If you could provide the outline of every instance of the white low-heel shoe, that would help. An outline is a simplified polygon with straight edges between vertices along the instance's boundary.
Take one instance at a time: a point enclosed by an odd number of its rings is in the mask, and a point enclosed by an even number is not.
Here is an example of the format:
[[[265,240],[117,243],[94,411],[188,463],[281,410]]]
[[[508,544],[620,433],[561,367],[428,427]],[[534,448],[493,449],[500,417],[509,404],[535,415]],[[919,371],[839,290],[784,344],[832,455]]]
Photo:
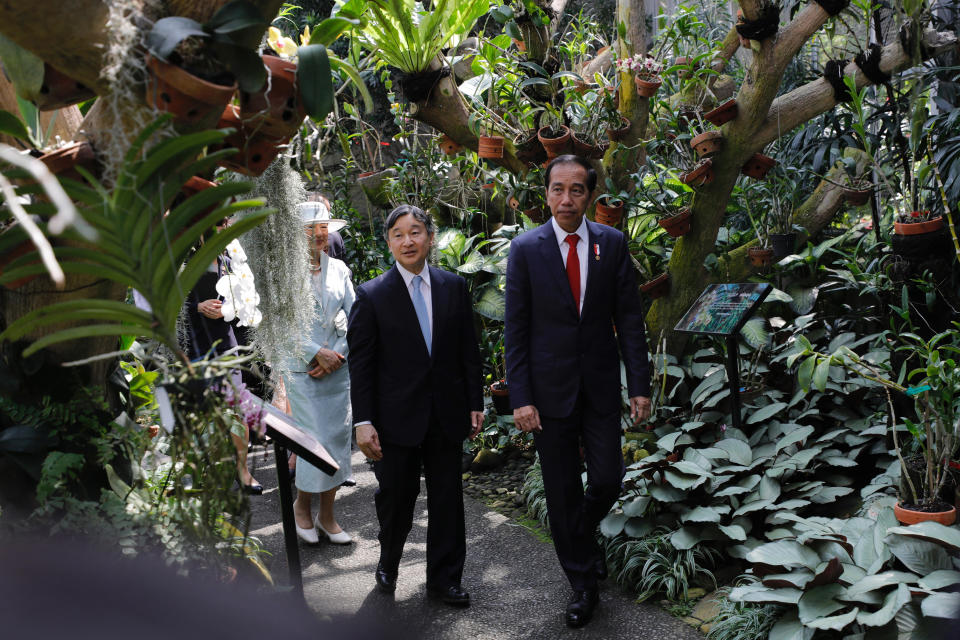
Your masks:
[[[302,528],[295,524],[297,536],[306,543],[311,544],[319,544],[319,538],[316,530],[314,527],[306,528]]]
[[[343,545],[352,543],[352,538],[346,532],[342,530],[336,534],[332,534],[326,531],[321,524],[319,518],[319,513],[315,520],[316,528],[325,535],[330,542],[334,544],[338,544]]]

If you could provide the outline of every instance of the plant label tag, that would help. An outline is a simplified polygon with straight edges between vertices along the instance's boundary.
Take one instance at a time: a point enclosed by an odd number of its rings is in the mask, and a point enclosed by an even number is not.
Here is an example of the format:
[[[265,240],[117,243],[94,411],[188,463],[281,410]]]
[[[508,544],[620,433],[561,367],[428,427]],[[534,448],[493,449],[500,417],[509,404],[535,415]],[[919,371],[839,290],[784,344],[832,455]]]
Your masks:
[[[924,385],[917,387],[911,387],[906,390],[906,394],[911,397],[918,395],[923,392],[932,390],[932,387],[929,385]]]
[[[162,386],[157,386],[154,392],[154,396],[158,406],[158,411],[161,425],[168,434],[172,432],[175,422],[167,390]]]

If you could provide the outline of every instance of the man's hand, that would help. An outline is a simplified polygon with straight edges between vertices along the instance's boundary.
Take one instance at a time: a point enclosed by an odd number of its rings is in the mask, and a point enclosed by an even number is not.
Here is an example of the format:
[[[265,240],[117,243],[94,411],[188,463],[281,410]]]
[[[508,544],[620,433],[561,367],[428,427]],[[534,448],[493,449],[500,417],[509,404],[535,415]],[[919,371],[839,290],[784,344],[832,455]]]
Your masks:
[[[539,415],[538,411],[534,405],[527,405],[516,409],[515,408],[513,413],[516,426],[523,432],[538,432],[542,431]]]
[[[209,299],[198,303],[197,308],[200,313],[204,316],[211,319],[219,319],[223,317],[223,314],[221,310],[222,302],[218,299]]]
[[[648,419],[650,416],[651,405],[650,398],[645,396],[636,396],[630,398],[631,416],[634,424],[637,424]]]
[[[345,358],[337,352],[326,348],[321,348],[311,360],[309,364],[312,368],[307,372],[310,376],[319,379],[335,371],[341,367],[345,361]]]
[[[365,424],[355,427],[357,445],[367,458],[377,461],[382,460],[382,451],[377,432],[372,424]]]
[[[480,411],[470,411],[471,423],[471,429],[469,437],[472,440],[478,435],[482,428],[484,420],[484,412]]]

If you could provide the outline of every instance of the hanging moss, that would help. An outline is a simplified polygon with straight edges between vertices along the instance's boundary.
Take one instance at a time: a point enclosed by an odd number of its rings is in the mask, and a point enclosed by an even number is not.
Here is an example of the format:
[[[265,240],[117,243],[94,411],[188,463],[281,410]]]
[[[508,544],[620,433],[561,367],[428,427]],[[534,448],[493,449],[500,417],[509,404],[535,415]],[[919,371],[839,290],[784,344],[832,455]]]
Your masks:
[[[287,356],[292,355],[296,338],[308,330],[314,319],[314,300],[310,287],[308,246],[298,205],[306,200],[306,192],[300,175],[281,157],[272,164],[255,182],[251,197],[265,199],[266,206],[277,210],[262,224],[239,238],[254,274],[263,320],[253,333],[255,347],[272,366],[274,379],[282,373],[279,369]]]

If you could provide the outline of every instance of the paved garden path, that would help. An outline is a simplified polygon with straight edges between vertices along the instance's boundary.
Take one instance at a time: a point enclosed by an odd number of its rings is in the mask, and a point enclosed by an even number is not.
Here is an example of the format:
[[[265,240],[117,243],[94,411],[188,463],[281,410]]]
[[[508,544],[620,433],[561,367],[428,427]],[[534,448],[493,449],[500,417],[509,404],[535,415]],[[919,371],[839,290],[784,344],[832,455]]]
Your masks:
[[[397,591],[393,598],[376,591],[373,574],[378,560],[377,526],[373,497],[377,480],[359,452],[352,459],[356,487],[342,489],[338,495],[338,521],[356,542],[343,547],[325,543],[315,547],[300,545],[307,605],[322,617],[341,622],[350,629],[389,629],[389,638],[467,639],[560,638],[703,640],[703,636],[653,604],[635,605],[631,596],[609,580],[601,590],[601,604],[594,620],[583,630],[566,629],[562,615],[570,591],[550,543],[477,501],[466,496],[467,555],[463,586],[471,594],[472,604],[469,609],[455,609],[425,598],[426,499],[422,488],[415,520],[400,569]],[[287,572],[280,521],[280,509],[272,450],[257,448],[250,461],[255,477],[265,486],[264,496],[251,498],[253,509],[251,531],[273,555],[265,559],[276,581],[285,582]]]

